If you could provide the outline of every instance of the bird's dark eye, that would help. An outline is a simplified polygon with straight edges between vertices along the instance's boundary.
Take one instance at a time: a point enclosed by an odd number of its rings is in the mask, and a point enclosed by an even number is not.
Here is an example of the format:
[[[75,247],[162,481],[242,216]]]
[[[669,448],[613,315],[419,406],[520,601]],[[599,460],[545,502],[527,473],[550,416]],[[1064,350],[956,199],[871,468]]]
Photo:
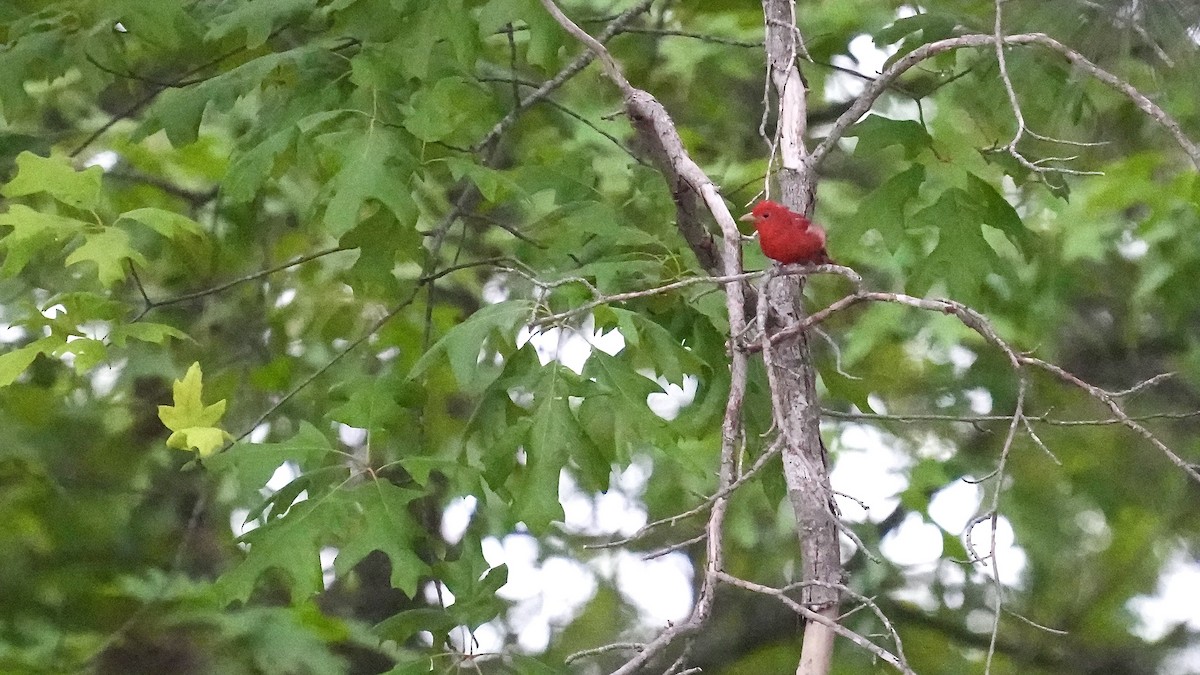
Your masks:
[[[762,215],[763,218],[768,218],[770,217],[770,213],[769,212]]]

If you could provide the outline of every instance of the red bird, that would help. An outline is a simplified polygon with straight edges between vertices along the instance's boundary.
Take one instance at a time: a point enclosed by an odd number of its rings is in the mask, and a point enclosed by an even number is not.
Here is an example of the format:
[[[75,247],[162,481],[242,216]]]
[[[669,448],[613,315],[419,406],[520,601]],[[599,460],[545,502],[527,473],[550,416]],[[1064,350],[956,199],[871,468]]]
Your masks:
[[[769,200],[764,200],[755,205],[751,212],[739,219],[752,222],[759,235],[759,242],[765,256],[784,264],[800,263],[823,264],[835,264],[826,251],[826,234],[823,228],[813,223],[804,216],[793,212],[786,207]]]

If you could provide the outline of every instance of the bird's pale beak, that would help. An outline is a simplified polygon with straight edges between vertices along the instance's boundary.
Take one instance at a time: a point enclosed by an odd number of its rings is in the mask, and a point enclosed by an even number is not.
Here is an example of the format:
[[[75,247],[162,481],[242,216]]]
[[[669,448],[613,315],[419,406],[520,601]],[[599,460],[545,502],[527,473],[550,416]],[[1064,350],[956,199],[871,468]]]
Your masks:
[[[744,222],[755,222],[755,217],[753,213],[746,213],[737,219]]]

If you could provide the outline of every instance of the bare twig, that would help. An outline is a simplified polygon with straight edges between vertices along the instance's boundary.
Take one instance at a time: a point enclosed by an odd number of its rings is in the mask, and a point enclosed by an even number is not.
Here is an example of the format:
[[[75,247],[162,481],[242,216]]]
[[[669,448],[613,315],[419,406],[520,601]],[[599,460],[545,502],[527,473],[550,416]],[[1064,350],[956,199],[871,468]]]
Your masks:
[[[148,297],[140,279],[134,276],[136,284],[145,302],[144,308],[130,322],[135,322],[139,320],[152,310],[162,307],[216,294],[240,284],[266,277],[278,272],[312,261],[331,254],[352,250],[352,247],[338,246],[296,258],[269,268],[241,276],[213,287],[160,300],[152,300]]]
[[[1037,174],[1053,172],[1062,174],[1079,175],[1102,175],[1102,172],[1092,171],[1083,171],[1045,166],[1046,162],[1058,160],[1063,158],[1046,158],[1036,161],[1031,161],[1018,150],[1018,145],[1026,133],[1043,140],[1054,142],[1060,142],[1028,131],[1024,116],[1008,70],[1002,26],[1002,7],[1005,0],[994,0],[994,46],[1000,74],[1017,127],[1013,137],[1003,148],[1011,157],[1024,167]]]
[[[547,96],[581,71],[596,58],[595,52],[589,48],[582,53],[556,75],[520,101],[520,104],[503,117],[483,139],[474,146],[477,151],[489,147],[514,124],[521,112]],[[620,32],[630,21],[647,10],[654,0],[640,0],[637,4],[616,17],[599,36],[598,42],[602,44]]]
[[[977,424],[988,422],[1006,422],[1013,419],[1013,415],[965,415],[943,414],[889,414],[850,412],[827,409],[823,409],[822,416],[850,420],[873,420],[902,423],[925,422],[943,422]],[[1044,415],[1022,415],[1024,422],[1066,427],[1077,426],[1108,426],[1125,424],[1125,420],[1116,417],[1089,419],[1068,420],[1054,418]],[[1138,421],[1163,420],[1182,420],[1200,418],[1200,410],[1187,412],[1157,413],[1129,417],[1130,420]]]
[[[904,658],[901,650],[898,655],[890,652],[857,633],[845,627],[821,613],[816,612],[791,598],[784,590],[766,586],[735,577],[726,573],[720,573],[720,580],[728,584],[742,589],[776,598],[795,613],[808,620],[824,626],[833,632],[853,642],[906,675],[914,675]],[[829,584],[841,592],[850,590],[839,584]],[[802,582],[791,587],[795,588],[813,584],[813,582]],[[857,597],[867,605],[875,605],[862,596]],[[879,612],[887,627],[891,628],[890,622]],[[899,639],[893,628],[892,633],[899,645]]]
[[[833,124],[828,135],[812,152],[809,162],[814,167],[819,166],[850,126],[869,111],[874,102],[896,78],[919,63],[939,53],[969,47],[990,47],[996,43],[995,35],[969,34],[924,44],[898,60],[865,88],[863,92],[854,102]],[[1002,42],[1007,45],[1037,45],[1058,53],[1078,68],[1125,96],[1137,107],[1166,130],[1189,157],[1196,167],[1200,169],[1200,147],[1184,134],[1179,124],[1172,116],[1130,84],[1093,63],[1080,53],[1044,34],[1032,33],[1005,36]]]

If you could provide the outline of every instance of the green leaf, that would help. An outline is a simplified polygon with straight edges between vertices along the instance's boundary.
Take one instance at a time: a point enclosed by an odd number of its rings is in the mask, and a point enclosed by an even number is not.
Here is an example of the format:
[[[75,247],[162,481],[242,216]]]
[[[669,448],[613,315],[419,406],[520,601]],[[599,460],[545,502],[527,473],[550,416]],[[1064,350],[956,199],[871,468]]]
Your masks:
[[[1026,227],[1013,206],[998,193],[992,185],[973,174],[968,174],[967,192],[978,211],[982,223],[1000,229],[1027,260],[1033,249],[1033,235]]]
[[[421,607],[419,608],[402,611],[377,624],[374,629],[382,638],[404,644],[419,631],[428,631],[437,636],[447,634],[459,624],[445,609],[439,608]],[[428,667],[428,659],[415,662],[418,666],[423,663]],[[427,667],[424,671],[415,669],[410,672],[430,672]]]
[[[202,372],[198,361],[189,368],[183,380],[176,380],[173,385],[173,406],[158,405],[159,418],[167,428],[173,432],[166,442],[169,447],[185,450],[196,450],[201,458],[212,454],[229,438],[229,434],[216,426],[225,412],[226,403],[224,399],[206,407],[202,402]]]
[[[192,20],[184,10],[181,0],[160,0],[148,3],[143,0],[111,0],[110,7],[114,19],[119,21],[130,33],[161,49],[172,50],[180,46],[189,36]]]
[[[469,393],[481,393],[499,374],[502,368],[496,365],[488,358],[480,358],[486,348],[503,355],[515,350],[515,332],[518,325],[532,316],[533,303],[523,300],[513,300],[486,306],[473,314],[465,321],[454,327],[427,351],[412,368],[408,378],[414,379],[423,374],[441,355],[445,355],[454,374],[461,387]]]
[[[925,41],[933,41],[947,37],[952,36],[957,23],[952,17],[935,13],[923,12],[898,19],[882,29],[878,30],[872,37],[875,45],[888,45],[916,32],[923,32]]]
[[[108,287],[125,278],[126,270],[125,262],[130,261],[145,266],[147,262],[143,255],[131,247],[129,235],[120,227],[105,227],[97,232],[85,232],[85,242],[72,252],[64,262],[68,266],[82,262],[92,262],[96,263],[99,279],[103,286]]]
[[[343,382],[337,389],[337,393],[348,391],[350,396],[346,402],[329,412],[331,419],[353,427],[365,429],[374,429],[398,420],[403,410],[396,399],[403,391],[405,380],[393,376],[377,377],[364,376]]]
[[[279,466],[286,462],[294,462],[303,470],[314,465],[334,451],[327,438],[309,422],[302,421],[296,434],[287,440],[276,443],[255,443],[240,441],[230,451],[209,457],[203,463],[208,469],[215,472],[229,472],[237,478],[237,483],[247,491],[257,495],[262,486],[268,481]]]
[[[700,368],[700,363],[692,353],[684,349],[680,341],[660,324],[640,313],[614,308],[611,310],[618,316],[618,324],[622,335],[626,340],[628,350],[637,357],[637,368],[652,367],[657,375],[660,375],[670,383],[682,386],[684,377],[689,370],[694,372]]]
[[[218,41],[240,30],[245,30],[245,47],[252,50],[264,44],[276,26],[286,24],[298,15],[313,11],[316,5],[316,0],[276,0],[251,2],[244,0],[239,6],[225,14],[213,18],[209,24],[210,28],[204,37],[205,43]]]
[[[631,452],[663,439],[666,423],[652,411],[646,400],[650,394],[664,392],[658,382],[635,371],[622,358],[611,356],[599,350],[593,350],[585,366],[583,376],[595,391],[587,391],[579,410],[579,419],[597,448],[603,448],[601,455],[606,464],[628,461]]]
[[[0,190],[0,194],[10,198],[45,193],[66,204],[81,209],[92,210],[98,207],[103,171],[99,166],[93,166],[78,172],[64,157],[42,157],[25,150],[16,157],[17,175]]]
[[[900,145],[903,149],[904,158],[911,160],[915,158],[921,151],[932,147],[932,138],[920,123],[910,120],[895,120],[876,115],[870,115],[850,128],[845,135],[857,137],[858,141],[854,151],[856,155],[878,152],[892,145]]]
[[[104,342],[94,339],[77,337],[68,341],[50,353],[57,358],[69,354],[74,357],[73,368],[78,373],[84,373],[103,361],[107,358],[107,348]]]
[[[335,560],[334,569],[340,576],[349,573],[354,566],[375,549],[385,553],[391,561],[390,584],[410,597],[416,596],[420,579],[428,574],[429,568],[415,552],[417,548],[416,540],[424,534],[409,512],[409,502],[424,496],[424,492],[404,489],[385,481],[371,481],[340,497],[356,504],[361,516],[342,533],[343,543]]]
[[[34,107],[30,93],[26,89],[26,80],[31,79],[29,74],[37,72],[41,64],[62,61],[62,40],[60,35],[53,31],[30,32],[24,35],[15,35],[11,30],[11,26],[7,26],[5,48],[0,51],[0,106],[7,116],[10,124],[30,112]]]
[[[406,168],[410,160],[400,147],[392,133],[379,128],[373,128],[364,133],[341,132],[337,136],[345,138],[341,169],[332,182],[334,193],[326,209],[324,220],[332,236],[340,237],[358,224],[363,203],[372,198],[385,205],[402,225],[415,224],[416,211],[409,196],[408,175]]]
[[[876,33],[873,37],[874,43],[882,47],[893,43],[903,38],[903,42],[897,50],[885,63],[886,68],[919,46],[955,36],[959,25],[957,18],[951,15],[923,11],[912,16],[901,18]]]
[[[479,88],[458,77],[439,79],[433,86],[420,89],[411,97],[404,123],[405,128],[420,140],[430,142],[445,140],[463,126],[480,115],[480,101],[482,94]]]
[[[327,499],[303,501],[292,505],[285,516],[275,519],[243,535],[241,541],[250,547],[244,560],[220,576],[213,586],[214,595],[222,604],[247,600],[263,574],[272,569],[282,572],[288,580],[292,598],[296,600],[311,597],[323,588],[319,551],[336,533],[344,532],[347,525],[354,517],[355,505],[335,496]]]
[[[396,278],[395,269],[399,261],[419,262],[418,257],[424,252],[421,233],[409,223],[401,223],[388,211],[378,211],[365,218],[339,240],[341,246],[358,249],[358,257],[347,273],[347,281],[356,291],[371,295],[380,295],[386,297],[399,297],[404,292],[411,292],[411,280],[401,281]]]
[[[109,335],[109,339],[115,346],[123,347],[128,339],[157,344],[164,344],[168,338],[191,341],[190,336],[169,325],[139,321],[135,323],[124,323],[114,326]]]
[[[52,214],[41,213],[21,204],[13,204],[6,213],[0,214],[0,226],[8,226],[13,228],[0,242],[7,251],[2,270],[7,275],[14,275],[20,272],[33,257],[45,249],[52,249],[56,252],[61,249],[61,244],[71,237],[89,227],[89,223]]]
[[[116,224],[120,224],[124,221],[136,222],[146,226],[168,239],[174,239],[182,235],[202,237],[204,232],[201,226],[195,221],[183,215],[164,209],[147,207],[133,210],[123,213],[118,218]]]
[[[287,126],[250,148],[236,153],[231,160],[229,168],[222,182],[222,196],[229,199],[232,203],[245,203],[254,198],[260,188],[271,176],[278,157],[291,146],[297,135],[297,129],[292,126]]]
[[[873,413],[874,411],[869,402],[869,395],[876,389],[870,380],[862,379],[853,379],[839,372],[834,364],[819,359],[818,369],[823,383],[832,397],[846,401],[856,406],[861,412]]]
[[[997,268],[1000,260],[983,235],[980,225],[980,215],[969,194],[956,187],[943,193],[936,203],[914,214],[910,222],[912,228],[930,227],[938,232],[938,244],[920,263],[920,267],[910,281],[912,292],[919,295],[927,292],[937,279],[945,280],[950,294],[965,299],[973,297],[983,282],[988,272]]]
[[[520,186],[506,176],[504,172],[489,168],[467,159],[453,157],[446,160],[452,176],[457,180],[466,175],[476,187],[488,202],[495,202],[502,195],[521,192]]]
[[[46,347],[35,343],[0,354],[0,387],[6,387],[13,383],[29,366],[39,354],[44,353]]]
[[[545,532],[552,521],[561,520],[564,516],[558,497],[559,478],[562,468],[570,461],[577,472],[582,484],[589,489],[607,489],[611,468],[609,461],[584,432],[569,405],[565,378],[574,376],[556,363],[548,366],[536,395],[537,401],[529,434],[525,471],[516,494],[521,495],[514,505],[514,513],[534,532]]]
[[[401,40],[395,40],[398,64],[409,78],[424,79],[430,75],[430,63],[450,61],[448,50],[444,47],[449,47],[458,63],[468,68],[473,65],[477,43],[475,23],[464,7],[462,0],[446,0],[436,3],[427,3],[417,16],[407,17],[403,25],[409,29]]]
[[[843,235],[856,240],[869,229],[877,230],[882,236],[885,244],[892,252],[898,249],[904,238],[906,214],[906,206],[918,196],[920,187],[925,177],[925,167],[917,163],[906,170],[891,177],[875,190],[863,199],[855,216],[835,233],[839,236]]]
[[[227,72],[188,87],[168,89],[162,93],[148,111],[143,123],[133,134],[132,141],[137,142],[161,129],[165,131],[172,145],[179,147],[195,142],[204,113],[210,102],[217,110],[228,110],[237,100],[250,94],[258,88],[265,77],[280,67],[294,63],[316,47],[306,46],[285,52],[271,53],[255,58]]]

